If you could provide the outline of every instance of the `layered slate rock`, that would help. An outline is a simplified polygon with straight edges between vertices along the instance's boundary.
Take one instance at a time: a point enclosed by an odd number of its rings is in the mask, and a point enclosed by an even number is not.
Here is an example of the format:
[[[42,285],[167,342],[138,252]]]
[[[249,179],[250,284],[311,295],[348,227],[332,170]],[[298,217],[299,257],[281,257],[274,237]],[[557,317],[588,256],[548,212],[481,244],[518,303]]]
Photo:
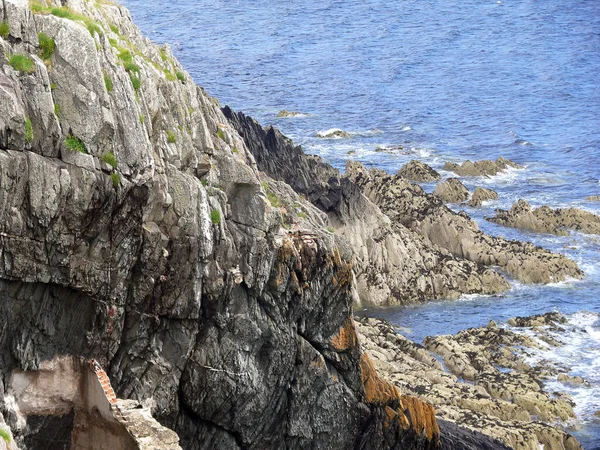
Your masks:
[[[462,164],[448,162],[443,166],[443,170],[449,171],[453,172],[462,177],[475,176],[487,176],[485,177],[493,176],[510,168],[522,169],[523,167],[516,163],[500,156],[496,161],[488,160],[484,160],[472,162],[473,161],[467,161]]]
[[[378,304],[394,304],[438,298],[456,298],[462,293],[497,293],[509,288],[507,281],[495,271],[481,267],[467,260],[452,256],[448,251],[430,243],[422,236],[410,230],[400,222],[388,216],[364,194],[359,186],[317,156],[307,155],[277,130],[271,127],[264,129],[257,122],[241,113],[225,107],[223,112],[243,137],[247,146],[255,157],[259,169],[273,178],[287,182],[295,191],[304,195],[318,208],[327,214],[329,223],[335,230],[335,234],[352,255],[353,266],[360,301]]]
[[[409,180],[419,182],[428,182],[437,181],[441,179],[441,175],[432,168],[426,164],[416,160],[412,160],[406,164],[401,167],[397,174],[402,177]]]
[[[470,207],[481,207],[484,201],[497,200],[499,199],[497,192],[493,191],[494,190],[478,187],[477,187],[468,203]]]
[[[460,203],[469,199],[470,193],[468,189],[456,178],[449,178],[438,184],[432,194],[438,197],[444,202],[449,203]]]
[[[503,210],[496,210],[496,216],[486,219],[492,222],[502,225],[540,233],[546,233],[564,236],[568,235],[568,230],[572,230],[590,234],[600,234],[600,217],[590,212],[575,208],[561,208],[553,209],[547,206],[544,206],[532,209],[528,202],[521,199],[514,204],[509,211]]]
[[[400,223],[439,247],[444,249],[456,256],[483,265],[499,266],[516,278],[525,283],[545,283],[573,278],[583,278],[583,273],[573,261],[563,255],[557,254],[528,243],[513,241],[487,235],[479,230],[476,224],[464,214],[457,214],[447,208],[439,198],[425,193],[421,187],[399,177],[391,175],[377,169],[368,170],[362,164],[355,162],[348,162],[345,175],[363,190],[366,196],[374,203],[395,223]]]
[[[134,26],[126,9],[107,2],[90,3],[77,0],[38,6],[35,15],[26,1],[6,0],[0,4],[0,16],[6,18],[11,29],[8,40],[0,39],[0,316],[0,411],[20,447],[33,448],[42,426],[69,442],[73,417],[49,413],[47,422],[19,421],[15,405],[24,398],[8,380],[17,373],[34,374],[49,362],[65,356],[96,360],[105,368],[117,397],[145,404],[160,424],[175,430],[184,449],[367,448],[439,449],[439,433],[432,408],[417,399],[399,396],[383,381],[377,385],[390,395],[372,396],[367,383],[377,375],[365,369],[365,360],[353,334],[351,306],[357,295],[351,263],[352,254],[340,238],[326,229],[323,214],[283,183],[262,176],[244,142],[222,113],[219,104],[194,83],[166,47],[153,46]],[[43,32],[55,41],[55,52],[42,63],[37,32]],[[7,62],[16,53],[33,60],[33,71],[18,71]],[[167,447],[174,441],[168,432],[150,445]],[[59,386],[52,401],[65,397]],[[142,438],[146,432],[142,426],[134,432]]]
[[[398,335],[390,324],[382,320],[362,318],[357,321],[360,342],[382,376],[393,383],[402,393],[415,395],[435,405],[442,436],[448,436],[448,442],[442,444],[447,448],[475,448],[531,450],[541,445],[551,450],[582,449],[576,439],[566,432],[548,424],[563,423],[574,417],[573,404],[569,399],[546,391],[541,387],[544,376],[552,378],[564,372],[565,368],[553,366],[531,366],[525,359],[523,351],[541,348],[539,341],[520,332],[498,327],[492,322],[486,327],[465,330],[454,336],[439,336],[427,338],[424,347]],[[552,340],[539,324],[555,327],[565,317],[560,317],[558,322],[554,322],[554,314],[526,319],[515,319],[515,325],[531,327],[526,332],[555,346],[563,344]],[[450,372],[446,372],[439,362],[428,350],[439,355]],[[470,429],[471,434],[465,432],[463,427]]]

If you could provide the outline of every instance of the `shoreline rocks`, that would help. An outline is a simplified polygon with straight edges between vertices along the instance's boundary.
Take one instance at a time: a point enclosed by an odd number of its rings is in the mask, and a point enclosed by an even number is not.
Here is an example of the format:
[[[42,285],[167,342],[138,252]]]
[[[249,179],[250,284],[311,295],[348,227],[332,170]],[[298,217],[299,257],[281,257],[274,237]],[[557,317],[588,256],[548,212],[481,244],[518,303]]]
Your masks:
[[[280,118],[292,118],[305,117],[309,117],[310,115],[311,114],[293,111],[282,110],[278,112],[277,117]]]
[[[327,130],[321,131],[319,131],[316,135],[316,137],[328,139],[345,139],[350,137],[349,133],[343,130],[336,128]]]
[[[576,208],[561,208],[553,209],[547,206],[544,206],[532,209],[528,202],[524,200],[520,200],[513,205],[509,211],[497,209],[495,217],[485,219],[489,221],[501,225],[536,232],[554,234],[560,236],[568,236],[568,230],[572,230],[590,234],[600,235],[600,217],[592,213]]]
[[[441,175],[436,171],[432,168],[426,164],[416,160],[412,160],[401,167],[397,173],[397,175],[411,181],[420,182],[428,182],[437,181],[441,179]]]
[[[454,172],[458,175],[464,177],[470,177],[483,176],[488,177],[493,176],[510,168],[521,169],[524,167],[516,163],[500,156],[496,161],[487,160],[475,161],[476,162],[466,161],[462,164],[448,162],[443,166],[443,170]]]
[[[446,203],[461,203],[469,199],[470,193],[468,189],[456,178],[448,178],[437,185],[432,195],[436,196]]]
[[[481,207],[484,201],[495,200],[499,199],[498,193],[493,190],[479,187],[477,187],[468,203],[469,206],[474,208],[477,207]]]
[[[428,337],[422,346],[398,335],[390,324],[382,320],[369,318],[355,318],[361,346],[370,356],[382,376],[392,382],[403,392],[418,396],[434,405],[438,418],[459,424],[495,439],[516,450],[535,450],[538,444],[544,444],[546,450],[582,449],[576,439],[564,431],[545,423],[565,422],[574,417],[573,402],[543,390],[543,379],[554,377],[565,369],[545,365],[532,366],[523,357],[523,350],[539,348],[540,344],[526,334],[499,327],[492,322],[486,327],[464,330],[455,335]],[[559,326],[564,317],[553,314],[513,320],[521,326],[525,326],[539,338],[546,334],[537,324],[543,323],[547,326]],[[430,351],[442,357],[443,367]],[[553,345],[562,345],[556,341]]]

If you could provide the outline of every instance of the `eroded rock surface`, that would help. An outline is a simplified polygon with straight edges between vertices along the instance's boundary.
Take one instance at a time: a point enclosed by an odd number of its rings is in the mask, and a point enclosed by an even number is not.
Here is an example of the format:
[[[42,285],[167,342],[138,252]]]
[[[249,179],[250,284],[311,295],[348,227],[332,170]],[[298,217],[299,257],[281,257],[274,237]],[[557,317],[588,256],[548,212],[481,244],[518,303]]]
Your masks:
[[[467,161],[462,164],[448,162],[443,166],[443,170],[445,170],[453,172],[460,176],[466,177],[469,176],[493,176],[510,168],[522,169],[520,168],[524,168],[513,161],[500,157],[496,161],[488,160],[484,160],[472,162],[473,161]]]
[[[429,182],[436,181],[441,179],[441,175],[428,165],[416,160],[412,160],[406,164],[401,167],[397,174],[402,177],[412,181],[421,182]]]
[[[568,229],[590,234],[600,234],[600,217],[590,212],[575,208],[561,208],[553,209],[547,206],[544,206],[532,209],[528,202],[524,200],[520,200],[513,205],[509,211],[501,210],[496,210],[496,216],[486,219],[492,222],[502,225],[542,233],[546,233],[564,236],[568,235]]]
[[[438,184],[432,194],[436,196],[446,203],[460,203],[469,199],[470,195],[470,191],[456,178],[449,178]]]
[[[498,195],[494,190],[478,187],[477,187],[468,203],[470,207],[481,207],[484,201],[494,200],[498,200]]]
[[[562,423],[574,417],[573,404],[566,396],[561,398],[544,391],[542,382],[545,377],[556,377],[564,368],[545,366],[530,366],[524,357],[522,350],[539,348],[539,341],[522,333],[499,327],[492,322],[487,327],[465,330],[454,336],[438,336],[425,339],[425,347],[398,335],[389,323],[376,319],[360,318],[357,322],[360,342],[382,376],[392,382],[401,392],[417,396],[435,405],[438,418],[459,424],[489,437],[487,442],[488,448],[506,448],[502,444],[518,450],[536,450],[541,445],[550,450],[581,449],[577,440],[566,432],[550,425],[557,421]],[[542,322],[556,327],[553,314],[524,319],[516,319],[515,323],[527,326]],[[538,337],[548,341],[544,330],[532,328]],[[430,351],[440,356],[450,373],[446,371]],[[442,431],[445,422],[439,421]],[[559,341],[550,345],[562,345]]]

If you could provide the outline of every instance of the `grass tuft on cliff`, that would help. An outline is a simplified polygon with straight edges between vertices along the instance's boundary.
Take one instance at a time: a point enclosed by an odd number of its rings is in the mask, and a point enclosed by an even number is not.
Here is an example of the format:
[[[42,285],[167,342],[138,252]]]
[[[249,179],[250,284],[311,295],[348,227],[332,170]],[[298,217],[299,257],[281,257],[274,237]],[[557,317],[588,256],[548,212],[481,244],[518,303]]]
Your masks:
[[[29,143],[33,142],[33,130],[32,123],[29,117],[27,117],[25,121],[25,141]]]
[[[75,136],[71,135],[69,135],[64,141],[67,148],[72,151],[76,151],[81,153],[88,154],[87,149],[83,141],[79,138]]]
[[[100,160],[106,163],[115,169],[117,168],[117,160],[113,152],[109,152],[104,154],[100,157]]]
[[[113,83],[111,78],[108,74],[104,74],[104,78],[105,86],[108,93],[112,92],[113,88]]]
[[[29,74],[35,72],[35,65],[34,61],[27,56],[19,54],[14,54],[16,55],[11,56],[9,60],[9,64],[17,71]]]
[[[4,21],[0,23],[0,36],[4,39],[6,40],[8,38],[10,31],[10,27],[8,23]]]
[[[130,78],[132,85],[136,91],[140,89],[141,87],[141,79],[137,76],[132,73],[130,73]]]
[[[61,109],[59,104],[54,104],[54,110],[56,117],[60,119]]]
[[[8,444],[10,444],[12,440],[11,434],[6,430],[4,428],[0,427],[0,438],[1,438]]]
[[[172,144],[176,143],[176,136],[174,132],[169,130],[166,130],[167,140],[168,143]]]
[[[185,78],[184,73],[180,71],[176,71],[176,76],[179,81],[184,82],[185,80]]]
[[[46,34],[42,32],[38,32],[38,37],[40,49],[39,55],[42,60],[46,61],[51,59],[55,51],[55,41],[50,37]]]
[[[113,185],[116,189],[120,184],[121,182],[121,178],[119,174],[115,172],[110,175]]]
[[[211,212],[210,216],[211,218],[211,222],[216,225],[218,225],[221,221],[221,216],[220,212],[216,209],[213,209]]]

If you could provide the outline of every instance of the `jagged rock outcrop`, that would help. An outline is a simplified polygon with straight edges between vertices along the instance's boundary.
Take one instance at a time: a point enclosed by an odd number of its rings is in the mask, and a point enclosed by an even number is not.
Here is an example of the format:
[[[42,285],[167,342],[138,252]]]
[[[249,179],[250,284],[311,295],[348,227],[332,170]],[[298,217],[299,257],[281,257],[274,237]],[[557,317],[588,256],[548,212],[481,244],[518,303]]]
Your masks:
[[[475,161],[476,162],[467,161],[462,164],[459,164],[448,162],[443,166],[443,170],[449,171],[453,172],[462,177],[475,176],[485,176],[487,177],[496,175],[500,172],[502,172],[509,168],[521,169],[523,167],[516,163],[500,156],[496,161],[487,160]]]
[[[108,2],[73,1],[31,4],[23,0],[3,0],[0,13],[11,27],[7,40],[0,38],[0,300],[0,410],[21,448],[49,429],[68,432],[62,438],[69,442],[69,416],[59,419],[49,411],[44,420],[17,420],[15,406],[21,398],[9,379],[17,372],[33,374],[54,359],[69,355],[97,361],[106,368],[118,397],[153,405],[153,417],[177,432],[183,449],[349,448],[439,448],[439,432],[431,407],[416,399],[398,395],[394,388],[378,378],[359,349],[351,319],[351,304],[356,295],[350,252],[339,238],[323,228],[324,216],[284,184],[261,177],[245,144],[221,112],[218,102],[196,87],[166,46],[159,48],[143,37],[132,23],[127,10]]]
[[[583,273],[574,262],[563,255],[553,253],[531,244],[490,236],[480,231],[475,223],[464,214],[457,214],[448,209],[439,198],[425,193],[421,187],[401,178],[377,169],[367,170],[362,164],[355,162],[348,162],[345,175],[363,190],[361,191],[374,203],[395,223],[401,223],[411,230],[421,235],[430,242],[460,258],[464,258],[484,266],[500,266],[508,273],[525,283],[545,283],[564,280],[571,277],[582,278]]]
[[[600,234],[600,217],[590,212],[575,208],[562,208],[552,209],[548,206],[544,206],[532,209],[528,202],[521,199],[514,204],[509,211],[501,210],[496,210],[496,216],[485,219],[498,224],[535,232],[552,234],[563,236],[569,235],[567,230],[573,230],[591,234]]]
[[[541,445],[550,450],[582,449],[576,439],[569,434],[548,424],[566,421],[574,416],[572,402],[553,393],[545,392],[541,386],[544,377],[554,377],[565,368],[545,365],[531,366],[526,362],[522,350],[541,348],[537,340],[522,333],[498,327],[492,322],[486,327],[465,330],[454,336],[439,336],[427,338],[424,347],[398,335],[390,324],[379,319],[362,318],[356,320],[360,343],[382,376],[392,382],[402,393],[415,395],[435,405],[443,438],[447,425],[444,421],[460,424],[478,433],[488,436],[487,440],[476,437],[476,445],[468,446],[469,438],[460,434],[452,440],[452,445],[441,443],[448,448],[484,448],[499,449],[508,447],[519,450],[536,450]],[[525,319],[516,319],[519,326],[534,326],[539,323],[555,324],[553,314]],[[528,332],[554,346],[561,345],[540,328],[529,328]],[[451,373],[446,372],[428,350],[440,355]]]
[[[477,187],[468,203],[470,207],[481,207],[484,201],[495,200],[499,199],[497,192],[493,191],[494,190],[478,187]]]
[[[256,160],[259,169],[271,177],[287,182],[295,191],[304,195],[316,206],[328,215],[329,222],[335,229],[336,234],[353,255],[352,259],[360,300],[376,304],[401,303],[437,298],[457,297],[462,293],[496,293],[506,290],[509,286],[506,280],[493,270],[480,267],[464,259],[453,257],[449,252],[430,243],[420,235],[408,229],[399,221],[387,216],[377,205],[364,195],[359,187],[317,156],[307,155],[277,130],[271,127],[264,129],[251,118],[225,107],[223,112],[243,138]]]
[[[411,181],[422,182],[429,182],[436,181],[441,179],[441,175],[428,165],[416,160],[412,160],[401,167],[397,173],[400,176],[406,179]]]
[[[438,184],[432,194],[436,196],[446,203],[460,203],[469,199],[470,195],[470,191],[456,178],[449,178]]]

